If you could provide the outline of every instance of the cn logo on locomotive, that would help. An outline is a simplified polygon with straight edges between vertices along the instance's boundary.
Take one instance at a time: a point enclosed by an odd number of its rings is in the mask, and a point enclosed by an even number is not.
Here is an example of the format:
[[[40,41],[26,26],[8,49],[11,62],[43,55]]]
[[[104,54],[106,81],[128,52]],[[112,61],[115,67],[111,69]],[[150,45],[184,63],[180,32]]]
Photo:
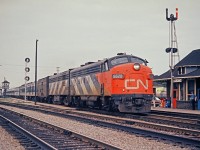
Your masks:
[[[125,89],[131,90],[132,89],[139,89],[141,85],[142,86],[144,87],[144,89],[148,89],[148,80],[146,80],[146,85],[142,80],[138,79],[137,80],[135,79],[126,79],[125,82]],[[132,86],[130,82],[134,82],[134,85],[136,85],[136,86]]]

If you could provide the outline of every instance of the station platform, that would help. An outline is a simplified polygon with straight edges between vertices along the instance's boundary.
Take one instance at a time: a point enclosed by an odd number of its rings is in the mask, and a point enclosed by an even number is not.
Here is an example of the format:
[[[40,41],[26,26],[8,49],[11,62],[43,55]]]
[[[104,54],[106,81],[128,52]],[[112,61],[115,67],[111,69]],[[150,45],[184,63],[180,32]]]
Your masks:
[[[196,115],[194,114],[199,115],[200,115],[200,110],[196,110],[182,109],[170,108],[156,107],[151,107],[151,110],[163,111],[164,113],[164,111],[167,112],[172,112],[177,113],[175,112],[180,113],[193,114]]]

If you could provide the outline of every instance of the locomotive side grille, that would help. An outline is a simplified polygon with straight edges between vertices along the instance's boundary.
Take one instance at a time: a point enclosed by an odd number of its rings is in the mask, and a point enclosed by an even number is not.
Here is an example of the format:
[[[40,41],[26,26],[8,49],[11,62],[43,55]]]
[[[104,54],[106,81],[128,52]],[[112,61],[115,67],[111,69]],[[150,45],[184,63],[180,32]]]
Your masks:
[[[74,95],[98,95],[100,94],[99,90],[100,92],[100,85],[95,75],[88,75],[86,76],[77,78],[73,78],[72,81],[72,85],[74,88]]]
[[[97,81],[96,76],[94,76],[90,75],[86,77],[87,80],[92,91],[92,93],[90,94],[94,95],[98,95],[98,90],[97,90],[99,86],[95,81]]]
[[[84,77],[79,77],[78,79],[80,84],[80,88],[81,88],[84,95],[88,95],[88,92],[86,86],[84,82]]]
[[[63,81],[53,82],[49,84],[49,95],[67,95],[67,90],[68,80],[66,81],[67,80]],[[63,83],[64,82],[66,83]]]
[[[71,82],[74,88],[76,95],[80,95],[80,93],[78,87],[76,83],[76,79],[75,78],[71,80],[73,82]]]

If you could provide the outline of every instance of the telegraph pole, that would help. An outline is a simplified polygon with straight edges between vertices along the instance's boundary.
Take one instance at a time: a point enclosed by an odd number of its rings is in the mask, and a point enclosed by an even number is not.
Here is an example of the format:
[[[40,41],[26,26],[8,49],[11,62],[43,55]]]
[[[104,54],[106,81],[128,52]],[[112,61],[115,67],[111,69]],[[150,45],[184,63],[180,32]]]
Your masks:
[[[166,49],[166,52],[171,54],[168,56],[170,57],[169,62],[170,69],[171,83],[170,92],[171,104],[171,108],[173,108],[173,87],[174,89],[173,84],[174,84],[173,81],[173,76],[174,62],[173,64],[174,58],[174,53],[177,53],[178,51],[178,49],[176,48],[174,48],[174,34],[173,34],[174,32],[173,27],[174,23],[178,18],[178,8],[176,8],[176,18],[172,13],[169,18],[168,16],[168,9],[166,9],[166,20],[169,21],[170,21],[171,29],[171,37],[170,36],[169,34],[169,39],[171,38],[171,42],[170,46],[169,44],[170,47]],[[170,40],[169,41],[170,43]]]
[[[35,60],[35,104],[36,106],[37,98],[37,45],[38,41],[36,38],[36,47]]]

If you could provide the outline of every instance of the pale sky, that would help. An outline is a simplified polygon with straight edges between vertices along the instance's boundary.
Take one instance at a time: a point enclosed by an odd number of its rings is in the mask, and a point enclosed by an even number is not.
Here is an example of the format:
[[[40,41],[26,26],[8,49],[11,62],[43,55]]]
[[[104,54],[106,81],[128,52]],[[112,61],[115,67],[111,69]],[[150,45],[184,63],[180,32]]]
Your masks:
[[[0,82],[3,82],[4,76],[10,83],[10,87],[16,87],[24,84],[25,70],[25,58],[29,57],[31,61],[28,65],[31,70],[28,74],[30,81],[35,81],[35,55],[36,39],[38,39],[38,79],[51,75],[56,71],[56,67],[60,67],[60,72],[79,66],[89,61],[97,61],[106,58],[115,56],[119,52],[124,52],[138,56],[149,61],[149,65],[155,75],[160,75],[169,69],[169,60],[168,55],[165,50],[169,45],[169,23],[165,17],[165,9],[169,8],[169,14],[174,14],[177,6],[179,10],[179,18],[176,22],[176,26],[180,58],[182,59],[193,50],[200,48],[200,0],[0,0]]]

